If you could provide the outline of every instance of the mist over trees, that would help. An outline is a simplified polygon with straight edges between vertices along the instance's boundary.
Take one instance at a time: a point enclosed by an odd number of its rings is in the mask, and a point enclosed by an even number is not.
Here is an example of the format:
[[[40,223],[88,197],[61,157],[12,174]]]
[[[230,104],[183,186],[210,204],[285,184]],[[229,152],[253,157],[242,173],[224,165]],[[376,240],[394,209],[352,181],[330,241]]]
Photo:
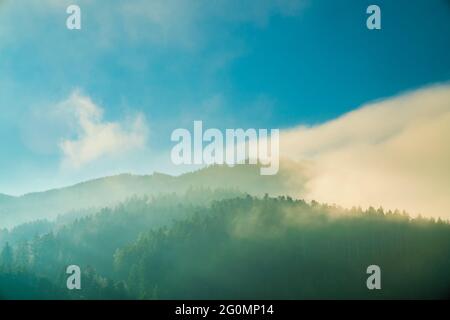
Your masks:
[[[263,176],[259,175],[260,165],[244,165],[240,164],[233,167],[215,165],[196,171],[187,173],[176,177],[159,173],[144,176],[126,174],[96,179],[63,188],[28,194],[19,197],[5,196],[0,196],[0,228],[12,228],[25,223],[36,220],[47,220],[67,223],[70,218],[89,215],[94,213],[105,207],[113,207],[132,197],[154,197],[163,194],[175,193],[182,195],[189,192],[194,187],[208,188],[212,190],[224,189],[236,192],[236,190],[244,191],[254,195],[262,196],[267,192],[273,195],[289,194],[289,190],[302,190],[303,181],[298,173],[292,180],[293,170],[281,170],[277,175],[269,176]],[[66,219],[61,221],[61,215]],[[209,201],[206,197],[202,201]]]
[[[412,219],[405,213],[387,211],[371,208],[364,210],[357,208],[347,210],[337,207],[283,197],[256,197],[225,190],[198,189],[189,191],[183,196],[169,194],[156,197],[133,197],[112,208],[101,209],[97,213],[70,219],[66,224],[42,221],[31,223],[0,233],[0,298],[7,299],[217,299],[333,299],[362,298],[366,299],[393,298],[447,298],[450,291],[450,225],[446,222],[420,218]],[[66,288],[66,267],[73,264],[80,266],[82,273],[82,289],[70,291]],[[382,269],[382,290],[368,290],[366,286],[366,268],[374,263]]]

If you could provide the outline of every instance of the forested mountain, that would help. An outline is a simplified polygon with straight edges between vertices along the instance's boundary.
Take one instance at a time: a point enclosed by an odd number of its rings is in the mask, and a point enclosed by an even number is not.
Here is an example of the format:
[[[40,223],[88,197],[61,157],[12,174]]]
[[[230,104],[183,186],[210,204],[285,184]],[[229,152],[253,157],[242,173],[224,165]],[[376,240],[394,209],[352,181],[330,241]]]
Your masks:
[[[23,298],[37,286],[43,286],[41,299],[49,298],[47,292],[62,299],[132,299],[205,298],[246,299],[375,298],[446,298],[450,291],[450,258],[450,225],[446,222],[419,218],[411,219],[406,213],[394,212],[371,208],[365,211],[357,208],[350,210],[283,197],[255,197],[224,190],[206,190],[191,190],[183,196],[171,194],[154,197],[134,197],[112,208],[105,208],[96,213],[55,228],[51,231],[25,240],[16,239],[14,243],[4,243],[0,258],[0,295],[4,298],[17,298],[17,292],[10,292],[9,288],[24,288]],[[72,263],[81,266],[83,280],[82,290],[67,291],[65,268]],[[382,271],[382,290],[368,290],[366,286],[366,268],[372,264],[379,265]],[[202,199],[216,199],[211,202]]]
[[[8,195],[2,194],[0,194],[0,204],[4,204],[13,199],[15,198]]]
[[[262,195],[267,192],[273,195],[290,194],[291,190],[301,191],[303,182],[297,179],[293,180],[289,172],[281,170],[277,176],[263,176],[259,175],[260,165],[238,165],[232,168],[227,166],[220,166],[216,165],[176,177],[159,173],[151,175],[140,176],[128,174],[102,178],[82,183],[69,187],[24,195],[19,197],[4,196],[5,200],[0,195],[0,228],[10,228],[22,223],[42,219],[54,219],[60,215],[74,214],[79,216],[88,214],[105,207],[111,207],[133,196],[153,196],[166,193],[175,193],[182,194],[192,187],[235,189],[255,195]],[[289,167],[287,162],[285,168]]]
[[[69,225],[73,222],[79,223],[81,221],[91,221],[93,218],[110,217],[106,214],[112,212],[117,220],[129,219],[126,215],[121,215],[121,213],[144,208],[148,210],[149,203],[162,205],[162,203],[166,204],[175,205],[179,204],[200,206],[207,205],[216,200],[235,197],[244,194],[234,189],[219,189],[213,190],[202,188],[188,188],[186,192],[177,194],[173,193],[156,196],[144,196],[140,197],[134,196],[114,206],[97,209],[87,209],[76,211],[72,211],[63,215],[58,216],[56,219],[51,221],[44,219],[37,220],[21,224],[10,229],[0,229],[0,248],[7,242],[14,244],[22,240],[29,240],[34,237],[57,231]],[[145,218],[152,218],[156,215],[149,216],[145,210],[141,215]],[[123,223],[134,225],[133,221],[125,220]],[[166,220],[171,216],[167,215],[159,218]],[[132,216],[130,219],[136,218]],[[126,207],[125,211],[122,209]]]

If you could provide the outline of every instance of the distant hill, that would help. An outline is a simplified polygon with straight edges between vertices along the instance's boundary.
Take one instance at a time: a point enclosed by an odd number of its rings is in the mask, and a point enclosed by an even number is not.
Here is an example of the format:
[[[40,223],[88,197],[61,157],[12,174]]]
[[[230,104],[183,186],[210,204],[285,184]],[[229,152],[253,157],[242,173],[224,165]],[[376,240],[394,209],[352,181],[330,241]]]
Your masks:
[[[9,196],[10,195],[0,194],[0,207],[8,205],[11,201],[15,200],[15,197]],[[1,223],[0,225],[0,229],[2,227]],[[0,212],[0,217],[2,217],[2,216]],[[1,212],[1,208],[0,211]]]
[[[281,170],[276,176],[261,176],[259,165],[238,165],[233,167],[223,166],[213,166],[178,176],[174,176],[158,173],[150,175],[137,175],[125,174],[97,179],[81,183],[68,187],[41,192],[28,194],[18,197],[11,197],[4,195],[0,195],[0,228],[8,228],[18,224],[39,219],[52,219],[60,215],[80,210],[112,206],[132,196],[156,195],[164,193],[183,193],[190,188],[233,189],[255,195],[262,195],[266,193],[273,195],[289,194],[291,190],[301,191],[302,181],[291,181],[290,174]]]
[[[2,194],[0,192],[0,202],[3,201],[7,201],[13,199],[11,198],[15,198],[13,197],[8,195]]]

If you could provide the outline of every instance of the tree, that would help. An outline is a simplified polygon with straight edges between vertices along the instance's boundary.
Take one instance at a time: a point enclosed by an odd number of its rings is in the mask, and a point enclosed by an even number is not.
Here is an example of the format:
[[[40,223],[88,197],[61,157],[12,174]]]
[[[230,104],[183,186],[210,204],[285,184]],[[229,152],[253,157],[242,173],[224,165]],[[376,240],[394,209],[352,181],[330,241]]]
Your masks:
[[[8,270],[11,268],[13,261],[13,252],[11,247],[7,241],[0,255],[0,264],[3,268]]]

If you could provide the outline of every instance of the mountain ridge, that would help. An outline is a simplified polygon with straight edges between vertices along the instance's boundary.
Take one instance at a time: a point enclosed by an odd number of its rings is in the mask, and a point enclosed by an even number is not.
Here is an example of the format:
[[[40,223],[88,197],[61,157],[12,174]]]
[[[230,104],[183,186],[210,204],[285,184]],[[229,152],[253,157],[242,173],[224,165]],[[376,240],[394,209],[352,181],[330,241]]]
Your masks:
[[[268,193],[272,195],[289,193],[293,186],[289,182],[290,174],[282,170],[275,176],[261,176],[259,171],[260,165],[241,164],[231,167],[224,165],[214,165],[177,176],[156,172],[150,175],[136,175],[125,173],[81,182],[67,187],[51,189],[46,191],[28,193],[18,197],[7,197],[3,202],[0,196],[0,215],[2,222],[1,228],[8,228],[21,223],[39,219],[53,219],[60,215],[78,210],[107,207],[113,206],[133,196],[153,196],[166,193],[184,193],[191,188],[230,189],[234,189],[254,195],[261,195]],[[301,182],[297,185],[301,189]]]

